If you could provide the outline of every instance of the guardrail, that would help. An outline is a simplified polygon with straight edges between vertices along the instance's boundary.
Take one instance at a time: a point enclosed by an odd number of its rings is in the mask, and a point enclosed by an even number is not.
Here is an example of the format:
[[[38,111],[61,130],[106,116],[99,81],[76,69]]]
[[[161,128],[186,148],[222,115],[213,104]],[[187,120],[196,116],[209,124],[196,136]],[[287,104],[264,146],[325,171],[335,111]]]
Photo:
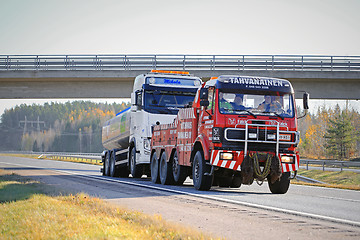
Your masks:
[[[356,71],[360,71],[360,56],[327,56],[305,55],[0,55],[0,71],[10,71],[31,70],[35,71],[58,70],[121,70],[123,71],[161,69],[182,70],[248,70],[271,71]]]
[[[332,167],[336,167],[341,169],[339,170],[343,171],[344,168],[356,167],[360,168],[360,162],[343,161],[331,160],[317,160],[301,159],[300,162],[300,164],[305,164],[306,166],[306,170],[309,170],[309,164],[317,165],[322,166],[322,170],[325,171],[325,166]]]
[[[33,155],[40,156],[37,158],[41,158],[45,157],[54,160],[72,160],[85,162],[96,163],[101,163],[101,154],[99,153],[80,153],[60,152],[42,152],[22,151],[2,151],[0,153],[9,154],[18,154],[29,155]]]

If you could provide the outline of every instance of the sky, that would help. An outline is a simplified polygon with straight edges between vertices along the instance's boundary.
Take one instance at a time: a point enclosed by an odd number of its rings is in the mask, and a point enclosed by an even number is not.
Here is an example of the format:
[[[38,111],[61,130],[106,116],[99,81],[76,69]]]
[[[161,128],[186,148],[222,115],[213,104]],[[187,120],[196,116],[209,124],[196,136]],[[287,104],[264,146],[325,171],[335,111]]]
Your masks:
[[[229,55],[323,55],[360,56],[360,0],[220,0],[114,0],[0,0],[0,55],[15,54],[25,55],[106,54],[206,54]],[[0,100],[1,108],[11,105],[11,100]]]

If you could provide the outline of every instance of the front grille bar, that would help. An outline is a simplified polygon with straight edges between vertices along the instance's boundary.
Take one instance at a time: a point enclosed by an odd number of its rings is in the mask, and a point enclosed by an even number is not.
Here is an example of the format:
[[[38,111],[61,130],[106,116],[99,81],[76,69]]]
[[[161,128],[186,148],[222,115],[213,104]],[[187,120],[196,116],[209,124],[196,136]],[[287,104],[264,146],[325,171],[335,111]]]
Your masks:
[[[226,128],[224,132],[224,138],[228,141],[243,142],[245,143],[244,150],[245,154],[247,153],[248,147],[248,143],[257,143],[272,144],[276,144],[276,155],[280,154],[279,153],[279,145],[282,144],[298,144],[299,142],[299,132],[297,131],[289,131],[287,127],[286,126],[286,130],[280,130],[280,123],[276,121],[273,121],[277,124],[275,125],[257,124],[251,123],[251,124],[246,121],[245,126],[245,128],[237,128],[235,125],[235,128]],[[228,132],[229,130],[238,131],[245,131],[245,139],[240,139],[228,138]],[[292,137],[293,133],[295,137],[294,141],[280,141],[279,136],[281,134],[291,134]],[[268,140],[268,127],[276,128],[275,140]],[[256,135],[256,140],[249,139],[249,128],[251,129],[255,129],[255,126],[257,130]],[[259,133],[261,127],[261,130],[265,130],[265,140],[260,140],[259,137]],[[275,133],[270,133],[273,134]]]

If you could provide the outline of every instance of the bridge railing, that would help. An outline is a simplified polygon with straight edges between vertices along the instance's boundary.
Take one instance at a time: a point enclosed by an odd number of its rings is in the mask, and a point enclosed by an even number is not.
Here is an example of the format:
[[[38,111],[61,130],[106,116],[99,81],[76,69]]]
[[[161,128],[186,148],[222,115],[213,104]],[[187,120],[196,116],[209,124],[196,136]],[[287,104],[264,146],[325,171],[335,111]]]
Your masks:
[[[183,70],[251,70],[278,71],[360,71],[360,56],[326,56],[304,55],[0,55],[0,71],[7,71],[30,70],[34,71],[59,70],[141,70],[160,69]]]

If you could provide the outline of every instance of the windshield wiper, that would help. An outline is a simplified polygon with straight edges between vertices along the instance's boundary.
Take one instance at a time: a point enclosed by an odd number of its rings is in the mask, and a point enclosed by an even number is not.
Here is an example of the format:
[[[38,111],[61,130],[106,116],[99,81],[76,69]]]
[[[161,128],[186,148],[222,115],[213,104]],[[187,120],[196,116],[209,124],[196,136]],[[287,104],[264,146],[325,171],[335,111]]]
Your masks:
[[[279,117],[283,120],[284,120],[284,117],[279,114],[275,112],[262,112],[265,113],[272,113]]]
[[[255,118],[257,118],[257,116],[252,112],[248,110],[244,109],[245,110],[234,110],[237,112],[244,112],[244,111],[248,113],[254,117]]]
[[[176,109],[171,109],[165,106],[161,105],[150,104],[148,105],[152,107],[161,108],[158,110],[162,113],[171,113],[173,112],[171,111]],[[161,111],[162,110],[164,111]]]

